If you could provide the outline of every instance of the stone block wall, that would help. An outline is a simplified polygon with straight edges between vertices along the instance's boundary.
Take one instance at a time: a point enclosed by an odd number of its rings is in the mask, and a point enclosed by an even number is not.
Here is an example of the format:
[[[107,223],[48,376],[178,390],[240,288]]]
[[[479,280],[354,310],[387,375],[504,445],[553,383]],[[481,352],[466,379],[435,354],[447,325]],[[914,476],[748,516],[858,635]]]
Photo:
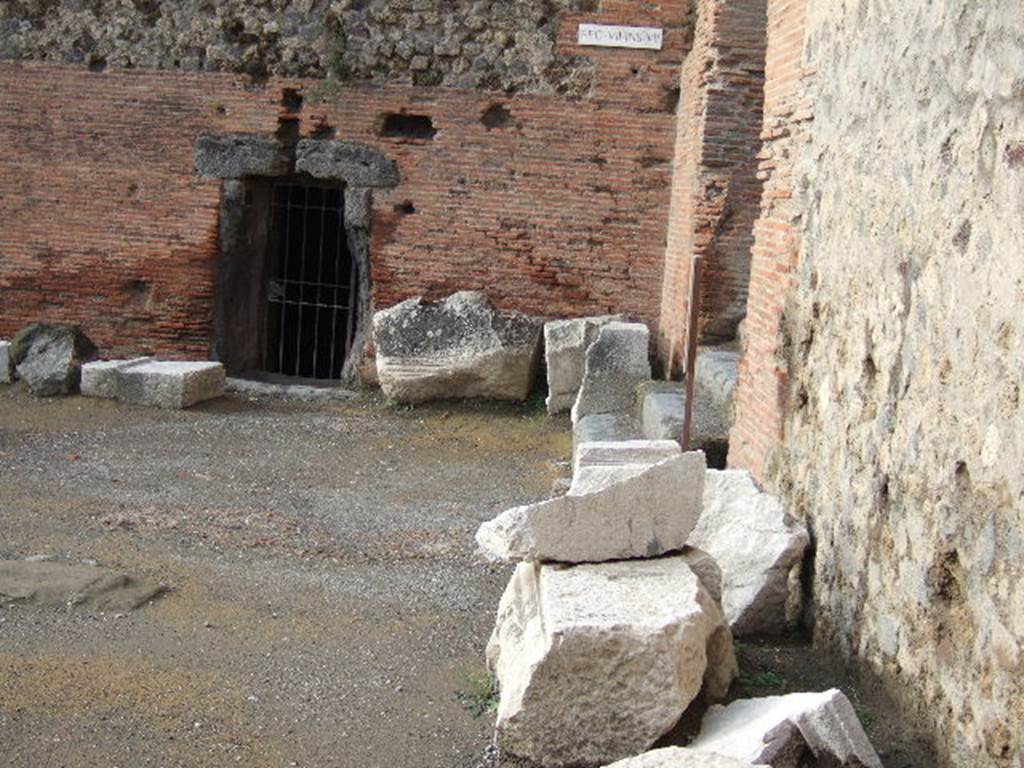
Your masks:
[[[466,87],[444,77],[440,85],[417,85],[405,70],[385,77],[319,79],[186,70],[183,62],[151,60],[140,43],[138,60],[118,58],[116,40],[96,36],[81,45],[105,56],[104,67],[67,62],[76,49],[56,46],[46,60],[0,60],[0,288],[0,337],[31,320],[78,321],[107,353],[206,357],[211,344],[213,293],[218,264],[219,181],[195,174],[193,149],[200,133],[250,132],[270,137],[277,131],[279,113],[299,111],[301,136],[334,136],[373,145],[396,162],[402,179],[396,189],[374,192],[370,253],[373,300],[379,308],[420,293],[433,299],[459,289],[484,289],[498,305],[550,317],[625,312],[656,327],[663,267],[679,66],[689,40],[685,0],[655,4],[605,0],[597,10],[562,11],[551,32],[554,61],[574,62],[572,82],[588,82],[585,94],[552,81]],[[661,52],[577,47],[576,28],[580,21],[664,26],[665,44]],[[9,3],[3,25],[4,51],[39,59],[46,45],[26,48],[25,35],[46,41],[52,15],[71,4]],[[435,133],[416,137],[388,130],[389,114],[429,117]],[[271,71],[293,72],[281,62],[293,60],[284,43],[264,57]],[[43,16],[18,19],[12,9],[20,5],[43,9]],[[243,4],[227,4],[218,4],[218,15]],[[207,29],[199,19],[182,27]],[[154,27],[171,34],[166,19]],[[130,24],[110,24],[111,34]]]
[[[678,116],[673,185],[662,294],[660,353],[672,373],[678,373],[683,365],[692,257],[701,256],[705,265],[701,299],[701,337],[709,343],[734,338],[738,323],[745,317],[754,221],[759,209],[761,186],[757,173],[762,117],[766,28],[766,0],[699,0],[694,6],[694,45],[681,70],[682,99]]]
[[[1024,9],[1017,0],[868,3],[851,0],[770,0],[762,215],[757,224],[744,362],[741,369],[730,464],[749,467],[810,524],[816,548],[812,582],[815,637],[872,672],[933,737],[943,766],[1017,768],[1024,757],[1024,662],[1024,474],[1024,409],[1020,396],[1024,370],[1024,53],[1019,43]]]

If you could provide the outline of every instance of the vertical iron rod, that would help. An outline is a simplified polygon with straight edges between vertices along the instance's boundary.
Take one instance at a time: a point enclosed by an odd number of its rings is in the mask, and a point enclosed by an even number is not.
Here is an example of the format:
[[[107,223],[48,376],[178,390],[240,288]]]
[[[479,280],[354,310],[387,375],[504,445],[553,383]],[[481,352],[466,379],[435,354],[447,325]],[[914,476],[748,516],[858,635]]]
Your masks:
[[[302,349],[301,336],[303,317],[305,285],[305,264],[308,233],[308,188],[302,187],[303,193],[303,220],[302,243],[300,253],[300,281],[298,286],[299,296],[297,308],[298,312],[298,319],[296,331],[296,358],[294,375],[297,377],[301,376],[301,353]],[[297,186],[293,189],[301,188]]]
[[[699,322],[703,266],[703,259],[699,256],[694,256],[691,260],[689,308],[686,341],[685,393],[682,441],[682,448],[685,452],[690,449],[697,349],[699,338]]]
[[[318,348],[321,307],[321,297],[323,273],[324,243],[324,234],[326,227],[326,219],[327,207],[325,199],[324,204],[320,212],[320,230],[316,294],[316,302],[314,322],[313,361],[313,377],[318,379]]]
[[[287,297],[288,257],[290,250],[290,218],[291,208],[286,195],[285,216],[284,241],[279,247],[283,246],[284,255],[278,259],[281,279],[279,283],[279,289],[285,291],[281,305],[280,330],[279,334],[278,357],[275,373],[284,373],[283,367],[284,355],[284,344],[286,333],[286,314],[288,310]],[[274,185],[272,192],[272,206],[276,204],[277,191],[284,185]]]
[[[337,246],[334,253],[334,280],[332,288],[332,297],[331,340],[330,363],[329,378],[335,378],[335,358],[337,346],[336,332],[337,328],[338,292],[340,277],[340,257],[342,246],[342,239],[345,235],[344,222],[344,201],[345,189],[341,193],[341,201],[339,207],[337,238]]]

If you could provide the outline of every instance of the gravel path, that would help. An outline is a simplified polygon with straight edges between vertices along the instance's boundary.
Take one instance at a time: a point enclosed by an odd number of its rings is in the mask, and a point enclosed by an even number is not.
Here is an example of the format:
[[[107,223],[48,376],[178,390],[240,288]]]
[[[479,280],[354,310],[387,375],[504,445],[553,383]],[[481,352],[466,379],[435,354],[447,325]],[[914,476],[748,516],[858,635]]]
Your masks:
[[[48,555],[73,562],[88,559],[161,582],[170,592],[126,616],[12,606],[0,606],[0,721],[5,765],[17,766],[407,766],[447,768],[476,765],[490,737],[491,718],[474,716],[464,701],[479,693],[483,650],[507,571],[480,564],[472,554],[472,535],[478,523],[506,507],[544,497],[571,449],[566,422],[546,419],[535,407],[448,405],[395,411],[369,396],[347,403],[308,405],[227,399],[183,413],[153,411],[80,398],[36,401],[16,387],[0,387],[0,558]]]

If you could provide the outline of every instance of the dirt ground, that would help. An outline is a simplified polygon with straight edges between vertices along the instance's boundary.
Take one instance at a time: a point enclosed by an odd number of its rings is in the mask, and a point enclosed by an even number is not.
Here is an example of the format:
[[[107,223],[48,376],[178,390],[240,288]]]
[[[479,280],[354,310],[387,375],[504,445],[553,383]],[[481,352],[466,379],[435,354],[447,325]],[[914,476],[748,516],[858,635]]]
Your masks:
[[[572,451],[567,420],[546,418],[536,402],[516,407],[460,403],[398,410],[369,395],[336,406],[225,399],[184,412],[161,412],[83,398],[36,400],[17,386],[0,388],[0,558],[47,556],[74,563],[90,560],[166,585],[167,593],[138,610],[119,614],[0,605],[0,762],[9,767],[294,766],[468,768],[480,762],[494,723],[487,711],[483,650],[509,569],[484,565],[473,555],[473,534],[479,523],[507,507],[545,497]],[[841,683],[861,702],[851,683],[798,640],[740,646],[747,685],[770,694],[798,683],[806,689]],[[884,702],[859,703],[889,768],[928,766]]]

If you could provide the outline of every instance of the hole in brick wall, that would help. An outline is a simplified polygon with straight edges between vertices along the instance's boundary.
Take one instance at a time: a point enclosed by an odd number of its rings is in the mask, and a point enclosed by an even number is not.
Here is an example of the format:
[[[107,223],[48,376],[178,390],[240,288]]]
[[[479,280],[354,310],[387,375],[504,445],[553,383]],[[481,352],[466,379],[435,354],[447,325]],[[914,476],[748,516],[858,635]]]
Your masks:
[[[666,88],[663,100],[663,108],[665,112],[672,113],[676,112],[681,96],[681,90],[679,86],[673,86],[675,87]]]
[[[503,104],[497,103],[489,106],[483,113],[481,117],[481,123],[489,130],[506,126],[511,121],[511,113]]]
[[[652,168],[660,165],[664,165],[668,163],[668,158],[654,156],[652,155],[646,155],[640,158],[640,164],[642,168]]]
[[[378,134],[383,137],[417,139],[423,139],[428,140],[433,139],[437,132],[430,117],[425,115],[397,113],[387,113],[384,117]]]
[[[297,112],[301,110],[303,103],[303,98],[300,92],[294,88],[283,88],[280,105],[290,112]]]
[[[147,281],[140,279],[127,280],[123,285],[123,290],[126,295],[129,302],[133,304],[140,305],[146,304],[150,297],[152,290],[151,284]]]
[[[91,55],[88,62],[88,67],[89,71],[98,73],[106,70],[108,65],[106,59],[101,56]]]
[[[293,146],[298,142],[299,136],[299,119],[287,119],[283,118],[278,120],[278,127],[275,133],[276,138],[283,144],[287,146]]]
[[[223,105],[218,105],[215,110],[217,114],[222,115],[226,114],[227,111],[225,106]]]
[[[411,215],[416,213],[416,209],[412,201],[407,200],[400,203],[395,204],[393,210],[402,215]]]

